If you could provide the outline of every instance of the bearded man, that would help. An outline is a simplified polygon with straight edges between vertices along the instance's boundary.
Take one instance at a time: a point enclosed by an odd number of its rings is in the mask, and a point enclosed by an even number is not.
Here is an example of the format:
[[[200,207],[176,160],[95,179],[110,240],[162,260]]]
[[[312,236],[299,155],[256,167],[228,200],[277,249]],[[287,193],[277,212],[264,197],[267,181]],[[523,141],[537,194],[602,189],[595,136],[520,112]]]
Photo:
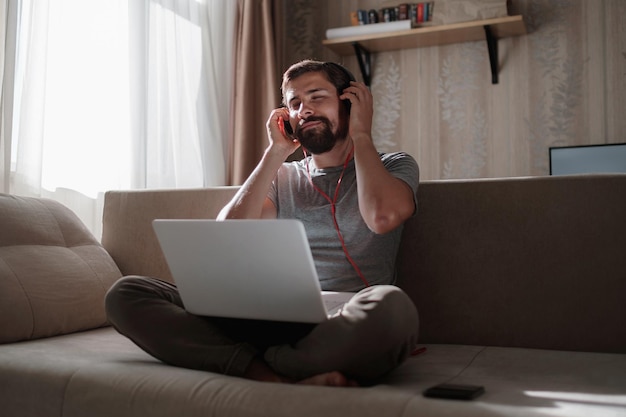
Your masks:
[[[185,311],[175,285],[154,278],[133,276],[123,278],[111,288],[106,299],[107,315],[115,328],[153,356],[169,364],[265,381],[341,386],[373,383],[402,363],[417,345],[418,313],[410,298],[395,285],[395,260],[399,246],[403,223],[417,212],[418,165],[407,153],[378,153],[372,139],[373,97],[366,85],[356,81],[346,68],[336,63],[307,60],[294,64],[284,73],[282,87],[284,107],[273,110],[266,123],[269,144],[261,160],[230,202],[219,212],[218,219],[298,219],[304,223],[322,290],[356,293],[338,313],[320,324],[297,323],[196,316]],[[300,161],[284,162],[300,146],[306,156]]]

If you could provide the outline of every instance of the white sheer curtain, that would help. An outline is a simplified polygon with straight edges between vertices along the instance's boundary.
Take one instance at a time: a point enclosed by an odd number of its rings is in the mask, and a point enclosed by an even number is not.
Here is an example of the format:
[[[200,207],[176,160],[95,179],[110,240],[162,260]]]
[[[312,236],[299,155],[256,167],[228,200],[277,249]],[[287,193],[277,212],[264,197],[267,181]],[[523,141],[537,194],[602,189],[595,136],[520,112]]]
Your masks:
[[[99,237],[100,231],[102,192],[113,189],[172,187],[197,187],[223,184],[225,180],[225,152],[228,135],[232,74],[232,41],[234,33],[236,2],[219,0],[20,0],[17,15],[16,60],[13,98],[10,103],[13,108],[9,169],[5,166],[1,175],[10,177],[8,192],[55,198],[72,208]],[[11,128],[3,122],[2,132]]]
[[[136,143],[135,153],[146,154],[145,165],[135,172],[134,184],[152,187],[184,187],[224,185],[226,176],[225,162],[230,119],[233,60],[232,54],[235,25],[236,2],[229,0],[154,0],[131,2],[131,18],[135,26],[131,57],[131,64],[139,78],[132,83],[139,88],[133,89],[133,136],[144,139]]]

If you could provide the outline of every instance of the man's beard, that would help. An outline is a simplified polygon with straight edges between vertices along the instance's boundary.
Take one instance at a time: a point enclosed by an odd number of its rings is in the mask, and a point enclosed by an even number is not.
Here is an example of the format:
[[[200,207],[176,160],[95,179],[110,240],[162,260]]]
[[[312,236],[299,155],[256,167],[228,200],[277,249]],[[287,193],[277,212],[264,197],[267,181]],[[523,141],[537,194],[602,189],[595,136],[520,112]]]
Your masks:
[[[348,133],[348,128],[347,117],[340,113],[340,122],[336,132],[332,132],[331,124],[328,118],[321,116],[312,116],[306,119],[307,122],[312,121],[318,121],[322,122],[322,126],[318,126],[302,131],[299,124],[296,128],[295,135],[301,144],[303,148],[312,154],[321,154],[330,151],[338,141],[345,140]]]

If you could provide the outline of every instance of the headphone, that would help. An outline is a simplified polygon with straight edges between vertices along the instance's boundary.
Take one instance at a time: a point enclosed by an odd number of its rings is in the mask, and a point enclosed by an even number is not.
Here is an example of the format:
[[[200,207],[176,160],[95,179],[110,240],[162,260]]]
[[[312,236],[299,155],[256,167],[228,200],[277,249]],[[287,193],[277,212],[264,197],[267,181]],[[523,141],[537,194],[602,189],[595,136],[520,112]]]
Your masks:
[[[344,66],[337,63],[331,62],[326,62],[325,65],[336,69],[343,74],[348,81],[343,85],[339,87],[338,92],[341,95],[344,89],[348,88],[350,86],[350,82],[356,82],[355,76]],[[346,105],[347,114],[350,114],[351,103],[350,100],[345,99],[343,100],[345,107]]]

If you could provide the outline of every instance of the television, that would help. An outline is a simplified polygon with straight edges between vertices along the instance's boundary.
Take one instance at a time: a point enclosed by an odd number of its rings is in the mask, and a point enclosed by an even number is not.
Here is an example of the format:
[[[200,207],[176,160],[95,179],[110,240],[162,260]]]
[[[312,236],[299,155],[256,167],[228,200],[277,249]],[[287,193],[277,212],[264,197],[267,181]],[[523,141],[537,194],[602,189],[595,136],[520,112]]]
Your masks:
[[[606,144],[575,146],[549,147],[550,175],[563,175],[593,173],[626,173],[626,143],[617,143],[613,144]]]

